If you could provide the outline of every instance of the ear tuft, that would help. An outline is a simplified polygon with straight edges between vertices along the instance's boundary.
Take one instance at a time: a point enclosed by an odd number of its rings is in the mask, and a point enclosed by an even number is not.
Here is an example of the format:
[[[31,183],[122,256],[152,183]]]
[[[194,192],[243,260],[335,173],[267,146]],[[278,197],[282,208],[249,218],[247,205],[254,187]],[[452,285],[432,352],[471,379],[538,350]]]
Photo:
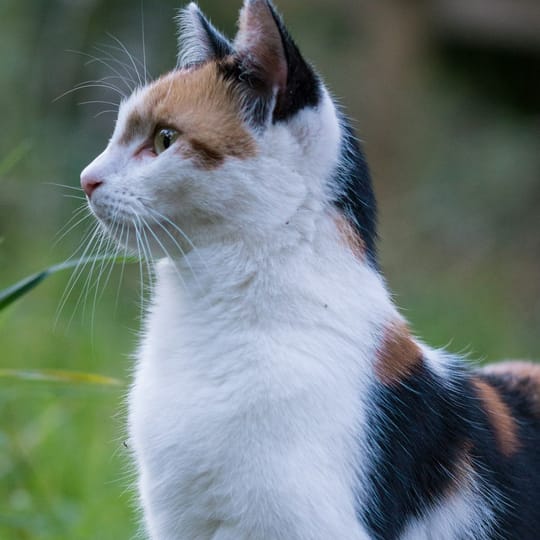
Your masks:
[[[186,8],[180,10],[177,18],[179,33],[179,47],[177,67],[182,68],[186,68],[203,64],[211,60],[220,60],[234,52],[231,42],[220,32],[215,28],[200,10],[195,2],[191,2]]]

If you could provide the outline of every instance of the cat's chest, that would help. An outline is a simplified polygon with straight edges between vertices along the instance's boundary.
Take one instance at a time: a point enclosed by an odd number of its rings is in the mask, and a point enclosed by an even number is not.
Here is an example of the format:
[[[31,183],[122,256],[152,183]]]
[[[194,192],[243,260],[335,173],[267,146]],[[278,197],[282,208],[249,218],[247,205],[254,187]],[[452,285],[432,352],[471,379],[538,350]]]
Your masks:
[[[269,505],[277,505],[274,479],[280,477],[295,479],[291,486],[286,479],[279,488],[282,497],[303,504],[303,495],[314,491],[307,486],[317,478],[317,489],[334,492],[337,500],[349,501],[352,472],[343,465],[354,462],[351,426],[361,418],[360,395],[342,375],[332,374],[330,351],[313,337],[308,347],[291,329],[284,332],[214,332],[209,322],[206,330],[214,336],[195,338],[193,327],[183,328],[177,324],[175,349],[164,347],[162,340],[154,341],[151,330],[142,349],[137,374],[130,398],[130,420],[131,440],[140,470],[142,492],[169,503],[178,512],[180,508],[194,521],[198,512],[222,516],[225,521],[238,510],[238,505],[248,508],[254,493]],[[320,478],[320,471],[331,471]]]
[[[175,460],[194,460],[209,467],[226,460],[245,459],[254,447],[264,448],[278,456],[282,447],[295,448],[324,445],[326,439],[343,443],[350,426],[358,422],[362,416],[360,379],[361,351],[346,351],[344,336],[333,330],[330,320],[323,325],[289,324],[249,324],[231,316],[200,318],[194,314],[174,316],[162,313],[150,320],[140,351],[135,381],[130,398],[131,431],[143,453],[159,462],[161,452],[171,452]],[[266,455],[259,449],[254,451],[263,461]]]
[[[151,325],[141,348],[131,402],[133,413],[147,432],[144,437],[163,440],[169,437],[193,445],[198,439],[205,446],[211,437],[228,437],[232,440],[245,439],[246,431],[259,440],[265,437],[281,438],[287,431],[301,425],[307,430],[315,422],[319,430],[333,414],[343,415],[358,402],[346,372],[332,368],[338,362],[347,363],[338,350],[330,345],[336,340],[322,331],[314,332],[289,328],[246,329],[224,321],[200,323],[176,320],[174,330],[162,321]],[[344,398],[336,400],[336,393]]]

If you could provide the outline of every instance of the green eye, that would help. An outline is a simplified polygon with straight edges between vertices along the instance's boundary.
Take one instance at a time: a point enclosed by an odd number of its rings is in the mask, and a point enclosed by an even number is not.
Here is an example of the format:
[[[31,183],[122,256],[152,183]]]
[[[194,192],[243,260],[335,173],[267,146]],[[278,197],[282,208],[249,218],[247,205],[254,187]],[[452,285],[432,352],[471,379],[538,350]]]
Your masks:
[[[180,134],[175,130],[170,128],[164,128],[157,131],[154,140],[154,149],[157,155],[159,155],[168,149],[176,141]]]

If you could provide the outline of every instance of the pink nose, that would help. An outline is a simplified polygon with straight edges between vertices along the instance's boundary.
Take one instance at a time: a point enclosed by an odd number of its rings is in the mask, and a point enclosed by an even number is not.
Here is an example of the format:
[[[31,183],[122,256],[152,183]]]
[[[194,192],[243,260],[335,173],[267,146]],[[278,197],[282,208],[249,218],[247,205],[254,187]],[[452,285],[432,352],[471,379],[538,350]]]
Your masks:
[[[90,198],[95,190],[101,185],[103,184],[103,181],[91,176],[83,174],[81,177],[81,185],[88,198]]]

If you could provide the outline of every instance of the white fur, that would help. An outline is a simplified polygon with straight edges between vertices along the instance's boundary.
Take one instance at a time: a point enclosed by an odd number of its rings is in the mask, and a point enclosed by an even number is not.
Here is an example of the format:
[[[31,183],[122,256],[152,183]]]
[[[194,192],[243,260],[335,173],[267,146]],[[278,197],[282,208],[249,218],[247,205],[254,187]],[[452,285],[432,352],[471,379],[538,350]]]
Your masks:
[[[481,497],[479,488],[471,478],[471,487],[464,487],[462,491],[453,495],[448,499],[434,508],[426,511],[424,516],[409,523],[399,540],[487,540],[493,537],[493,508],[488,506]],[[498,504],[496,496],[492,500],[493,507]]]
[[[384,304],[384,289],[376,275],[362,266],[356,269],[351,256],[336,247],[336,239],[328,225],[327,238],[293,249],[253,249],[232,245],[203,256],[214,271],[199,276],[204,291],[190,278],[189,293],[181,286],[171,262],[162,263],[158,271],[159,281],[131,397],[131,436],[141,470],[140,486],[152,538],[163,540],[179,538],[215,538],[315,540],[333,538],[366,539],[354,512],[355,465],[363,452],[358,431],[364,421],[362,398],[369,383],[369,364],[374,355],[377,328],[392,315],[390,306]],[[351,294],[349,287],[360,282],[372,292]],[[337,277],[334,270],[338,263],[344,269]]]
[[[257,135],[258,156],[244,160],[229,158],[218,171],[201,171],[193,161],[168,151],[155,158],[134,157],[139,140],[127,147],[119,143],[127,116],[145,98],[144,89],[123,104],[116,129],[107,149],[82,173],[105,180],[92,196],[92,210],[112,231],[117,221],[135,230],[145,224],[149,234],[143,238],[156,256],[170,255],[157,265],[157,283],[138,356],[135,380],[129,398],[130,443],[138,466],[140,495],[149,534],[153,540],[365,540],[370,539],[355,511],[368,494],[362,490],[365,469],[375,450],[365,446],[366,395],[373,379],[373,362],[385,327],[399,317],[378,273],[356,259],[339,236],[327,198],[327,177],[337,164],[340,132],[335,109],[327,94],[318,110],[300,112],[292,122],[273,125]],[[453,539],[453,518],[461,514],[468,520],[466,500],[457,499],[443,509],[427,513],[424,520],[410,524],[402,540]],[[440,536],[430,536],[430,530],[440,530]]]

